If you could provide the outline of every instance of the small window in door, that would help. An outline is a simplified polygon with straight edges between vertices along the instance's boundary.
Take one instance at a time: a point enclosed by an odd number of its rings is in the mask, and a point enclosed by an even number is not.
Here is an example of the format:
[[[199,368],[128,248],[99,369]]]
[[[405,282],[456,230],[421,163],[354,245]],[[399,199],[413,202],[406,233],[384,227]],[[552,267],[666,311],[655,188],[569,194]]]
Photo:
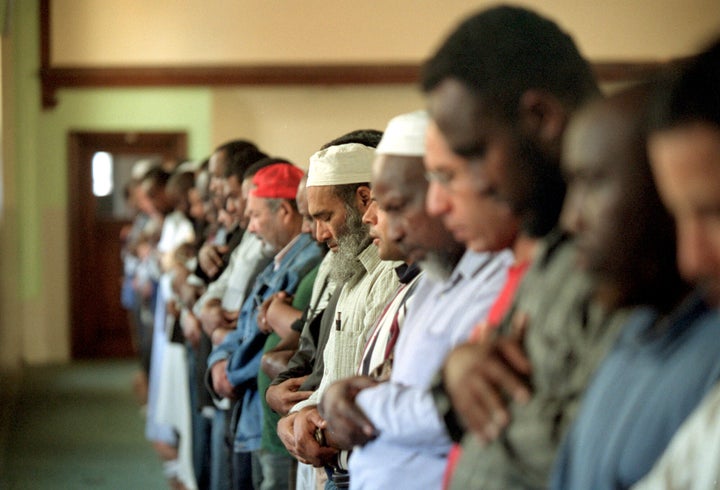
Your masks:
[[[111,195],[113,190],[113,158],[111,154],[106,152],[98,152],[94,154],[92,161],[92,172],[93,192],[96,197],[105,197]]]

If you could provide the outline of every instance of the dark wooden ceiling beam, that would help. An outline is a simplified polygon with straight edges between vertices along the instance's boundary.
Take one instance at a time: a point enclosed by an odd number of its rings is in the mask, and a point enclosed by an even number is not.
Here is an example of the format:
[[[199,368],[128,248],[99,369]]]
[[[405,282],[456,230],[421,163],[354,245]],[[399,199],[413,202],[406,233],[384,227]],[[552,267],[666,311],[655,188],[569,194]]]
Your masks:
[[[92,87],[141,87],[206,86],[283,85],[357,85],[380,84],[415,84],[420,74],[420,64],[407,63],[373,64],[306,64],[207,66],[133,66],[111,67],[67,67],[53,66],[51,61],[50,30],[51,23],[50,0],[40,0],[41,54],[41,66],[42,106],[46,109],[54,107],[57,103],[56,91],[65,88]],[[602,82],[631,82],[651,77],[665,66],[666,62],[654,61],[609,61],[592,63],[598,79]]]

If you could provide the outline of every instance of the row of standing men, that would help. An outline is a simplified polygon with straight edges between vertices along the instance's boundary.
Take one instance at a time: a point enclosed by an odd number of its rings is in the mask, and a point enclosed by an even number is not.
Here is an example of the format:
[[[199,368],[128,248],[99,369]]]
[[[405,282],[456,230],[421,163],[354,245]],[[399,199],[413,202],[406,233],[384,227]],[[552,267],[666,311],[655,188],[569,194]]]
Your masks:
[[[228,211],[231,246],[212,241],[224,233],[211,233],[197,253],[187,246],[188,218],[197,190],[189,178],[149,172],[137,186],[153,212],[167,213],[157,248],[164,255],[153,331],[147,433],[166,462],[169,478],[184,488],[426,488],[718,488],[717,379],[720,374],[717,221],[720,150],[720,49],[718,44],[654,81],[602,99],[591,70],[568,35],[551,21],[523,8],[495,7],[467,18],[423,66],[422,83],[428,109],[392,118],[385,132],[357,130],[328,143],[310,158],[308,175],[283,159],[268,157],[248,141],[221,145],[208,161],[209,194]]]

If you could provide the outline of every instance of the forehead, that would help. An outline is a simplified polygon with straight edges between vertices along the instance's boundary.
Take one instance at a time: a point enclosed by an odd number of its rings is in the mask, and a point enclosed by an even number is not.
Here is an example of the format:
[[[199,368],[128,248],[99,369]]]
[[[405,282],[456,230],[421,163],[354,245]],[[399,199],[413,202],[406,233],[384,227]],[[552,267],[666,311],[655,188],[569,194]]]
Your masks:
[[[481,109],[482,105],[479,97],[472,93],[466,85],[454,78],[447,78],[428,94],[428,110],[438,127],[442,132],[447,140],[449,145],[454,151],[463,155],[472,155],[479,152],[477,147],[483,131],[483,124],[487,122]]]
[[[225,171],[226,157],[226,151],[222,150],[213,153],[210,157],[208,165],[208,169],[210,173],[213,177],[222,177]]]
[[[261,211],[267,208],[267,199],[265,198],[255,196],[251,194],[247,199],[247,205],[248,211]]]
[[[250,192],[255,186],[252,181],[252,177],[243,180],[241,188],[242,190],[242,195],[246,197],[248,197]]]
[[[314,216],[319,213],[333,211],[344,207],[344,204],[342,200],[334,191],[334,186],[311,186],[306,189],[309,213]]]
[[[405,195],[415,193],[417,189],[427,185],[424,174],[423,158],[419,157],[398,156],[392,155],[379,155],[374,162],[373,171],[373,185],[372,192],[375,197],[381,197],[389,193]]]
[[[426,138],[426,153],[424,161],[427,168],[432,170],[449,169],[457,169],[466,167],[469,163],[466,159],[456,154],[451,150],[446,137],[440,130],[439,126],[431,122],[428,128]]]
[[[233,176],[229,176],[226,180],[228,190],[232,192],[237,192],[241,190],[241,185],[236,176],[232,175]]]
[[[716,192],[720,184],[720,129],[706,124],[697,124],[655,133],[650,137],[648,145],[652,164],[663,197],[673,199],[673,205],[697,203],[710,199],[720,202],[720,193]]]

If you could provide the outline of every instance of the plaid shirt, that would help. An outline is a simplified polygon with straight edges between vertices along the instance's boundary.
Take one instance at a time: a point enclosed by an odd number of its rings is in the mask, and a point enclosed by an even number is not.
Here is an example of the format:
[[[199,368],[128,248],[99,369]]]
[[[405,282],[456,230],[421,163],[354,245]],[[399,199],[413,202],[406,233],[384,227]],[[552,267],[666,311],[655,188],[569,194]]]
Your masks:
[[[356,257],[363,267],[344,284],[335,311],[335,318],[340,315],[339,325],[335,322],[324,351],[324,373],[319,387],[308,399],[295,405],[293,412],[308,406],[317,405],[323,393],[332,382],[355,374],[361,358],[366,341],[376,320],[398,286],[399,282],[395,269],[401,262],[380,260],[376,246],[370,244]]]

